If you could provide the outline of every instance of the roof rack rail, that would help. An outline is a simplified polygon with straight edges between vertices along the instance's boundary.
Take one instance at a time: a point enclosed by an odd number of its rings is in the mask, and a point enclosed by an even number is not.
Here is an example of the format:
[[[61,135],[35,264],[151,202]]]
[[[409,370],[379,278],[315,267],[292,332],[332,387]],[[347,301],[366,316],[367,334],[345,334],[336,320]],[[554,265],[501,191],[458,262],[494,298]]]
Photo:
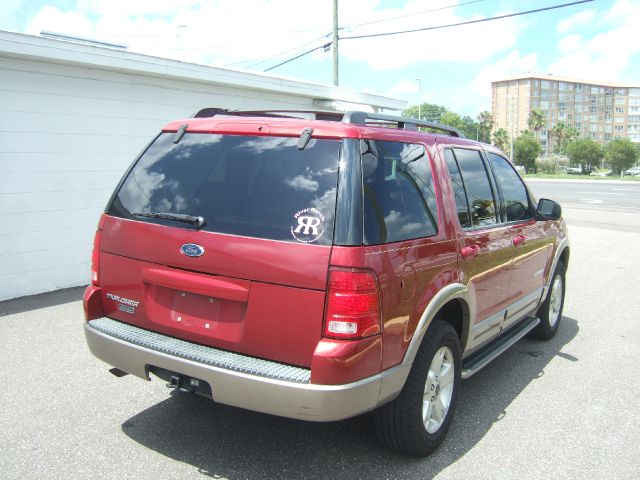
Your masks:
[[[347,111],[343,117],[342,122],[359,125],[366,125],[368,120],[378,120],[387,123],[395,123],[399,129],[417,130],[417,126],[425,127],[444,132],[452,136],[462,138],[466,138],[464,134],[459,130],[453,127],[433,122],[407,117],[375,113],[371,113],[358,111]]]
[[[247,117],[248,116],[286,118],[299,118],[304,115],[312,115],[314,120],[318,120],[341,121],[343,117],[343,112],[314,110],[258,110],[236,111],[212,107],[214,108],[205,108],[198,111],[193,117],[198,118],[212,117],[218,115]]]
[[[367,125],[370,121],[388,124],[395,124],[399,129],[416,130],[420,127],[424,127],[443,132],[451,136],[462,138],[466,138],[464,134],[459,130],[453,127],[437,123],[414,118],[383,114],[358,111],[339,112],[335,111],[307,110],[267,110],[245,111],[235,111],[219,108],[212,107],[199,110],[193,117],[198,118],[212,117],[217,115],[234,116],[251,116],[285,118],[301,118],[300,115],[313,115],[312,119],[317,120],[339,121],[343,123],[358,125]]]

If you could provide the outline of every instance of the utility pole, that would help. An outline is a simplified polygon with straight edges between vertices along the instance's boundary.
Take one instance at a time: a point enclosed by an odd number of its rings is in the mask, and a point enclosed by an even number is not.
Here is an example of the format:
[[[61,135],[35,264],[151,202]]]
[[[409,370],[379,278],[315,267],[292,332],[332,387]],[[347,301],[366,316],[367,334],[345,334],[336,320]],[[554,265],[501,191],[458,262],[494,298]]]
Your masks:
[[[338,0],[333,0],[333,39],[332,43],[333,63],[333,85],[338,87],[339,83],[339,67],[338,44]]]

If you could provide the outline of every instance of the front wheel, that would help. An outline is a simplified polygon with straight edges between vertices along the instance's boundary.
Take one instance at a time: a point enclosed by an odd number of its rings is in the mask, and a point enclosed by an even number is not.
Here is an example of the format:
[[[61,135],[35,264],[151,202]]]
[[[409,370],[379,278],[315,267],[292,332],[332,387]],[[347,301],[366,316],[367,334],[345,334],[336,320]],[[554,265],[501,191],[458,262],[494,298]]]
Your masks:
[[[456,404],[461,378],[461,345],[456,332],[450,324],[436,319],[426,333],[404,387],[399,396],[391,402],[379,408],[375,413],[376,430],[381,441],[391,449],[413,456],[425,456],[433,453],[443,440],[450,426]]]
[[[559,262],[555,269],[547,296],[545,300],[538,309],[537,316],[541,321],[531,332],[532,337],[542,340],[547,340],[553,337],[557,331],[561,320],[564,303],[565,289],[565,268],[563,263]]]

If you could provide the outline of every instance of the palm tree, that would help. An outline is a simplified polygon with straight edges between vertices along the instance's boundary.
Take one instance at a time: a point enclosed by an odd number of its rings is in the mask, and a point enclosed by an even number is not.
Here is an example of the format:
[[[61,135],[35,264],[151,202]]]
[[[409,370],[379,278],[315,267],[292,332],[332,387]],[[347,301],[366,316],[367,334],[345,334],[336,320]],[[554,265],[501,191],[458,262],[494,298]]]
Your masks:
[[[538,132],[545,124],[546,118],[542,110],[538,109],[534,109],[530,111],[528,121],[528,127],[535,132]]]
[[[579,135],[579,131],[574,128],[569,127],[561,122],[556,125],[550,130],[549,135],[550,137],[555,139],[555,144],[553,149],[554,153],[565,154],[566,150],[567,144],[576,139]]]
[[[500,128],[494,133],[493,138],[493,142],[495,146],[506,153],[509,146],[509,139],[508,132],[504,128]]]

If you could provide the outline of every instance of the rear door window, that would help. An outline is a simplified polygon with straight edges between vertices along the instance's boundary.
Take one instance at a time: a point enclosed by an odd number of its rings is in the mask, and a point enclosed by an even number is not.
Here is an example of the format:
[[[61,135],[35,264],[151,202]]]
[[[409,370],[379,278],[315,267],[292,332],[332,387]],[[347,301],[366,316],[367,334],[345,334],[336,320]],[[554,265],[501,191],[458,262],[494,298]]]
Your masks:
[[[365,244],[381,244],[436,235],[438,228],[436,199],[430,162],[423,145],[400,142],[361,140],[361,156],[363,176],[364,198],[363,210],[364,216],[364,236]]]
[[[444,152],[447,166],[451,179],[458,217],[460,224],[462,228],[469,228],[472,226],[471,219],[469,212],[469,206],[465,189],[461,174],[452,150],[446,149]]]
[[[493,225],[497,223],[496,206],[496,202],[488,175],[483,160],[479,151],[470,149],[454,148],[453,151],[459,167],[464,184],[471,214],[471,218],[473,227],[481,227]]]
[[[169,213],[203,217],[205,222],[201,230],[244,236],[286,241],[325,245],[332,244],[340,142],[335,140],[312,139],[304,150],[297,150],[298,139],[285,137],[256,137],[192,133],[187,133],[177,144],[173,143],[175,133],[162,133],[140,158],[124,181],[109,210],[109,215],[183,228],[194,229],[198,226],[165,218],[155,218],[143,215]]]

